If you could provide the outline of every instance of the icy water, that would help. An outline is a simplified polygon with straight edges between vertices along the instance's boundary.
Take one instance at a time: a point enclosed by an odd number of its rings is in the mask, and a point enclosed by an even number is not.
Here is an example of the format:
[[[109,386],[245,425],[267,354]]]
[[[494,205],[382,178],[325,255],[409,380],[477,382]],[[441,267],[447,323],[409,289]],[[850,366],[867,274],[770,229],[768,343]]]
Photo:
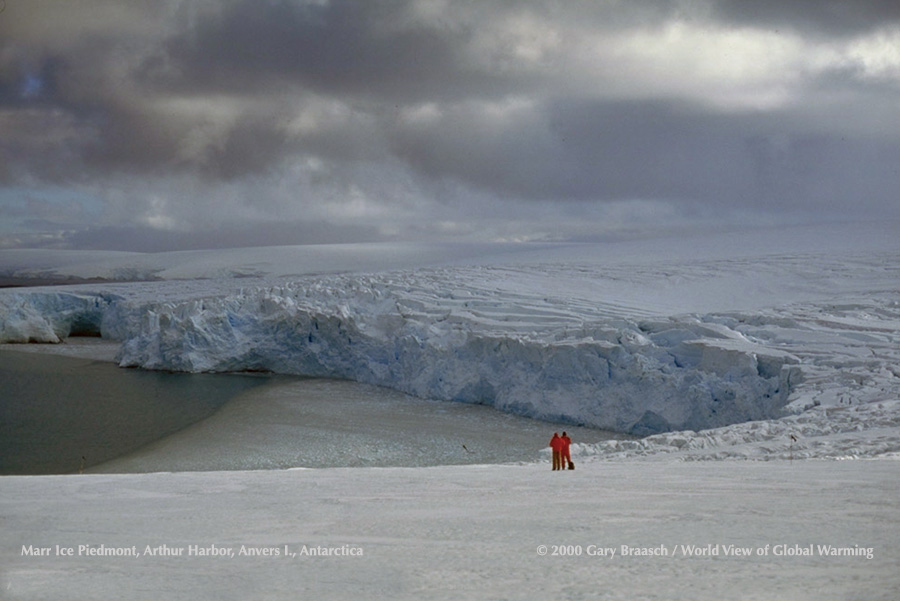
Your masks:
[[[121,369],[110,362],[81,358],[0,350],[0,474],[54,474],[75,472],[128,453],[211,415],[237,395],[266,383],[263,378],[242,375],[224,376],[180,374]]]
[[[84,456],[86,472],[128,472],[278,469],[294,467],[417,466],[535,461],[554,431],[566,430],[576,443],[598,442],[618,435],[599,430],[548,423],[501,413],[488,407],[417,399],[388,389],[345,381],[272,375],[212,374],[191,375],[121,369],[104,361],[0,350],[0,474],[27,474],[68,473],[78,471]]]

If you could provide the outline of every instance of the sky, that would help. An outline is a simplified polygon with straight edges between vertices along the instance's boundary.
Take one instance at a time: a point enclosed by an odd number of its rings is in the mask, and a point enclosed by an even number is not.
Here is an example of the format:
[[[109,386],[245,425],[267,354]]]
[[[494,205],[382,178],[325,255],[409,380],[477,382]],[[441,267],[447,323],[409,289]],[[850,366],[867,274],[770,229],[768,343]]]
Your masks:
[[[29,247],[153,251],[259,245],[419,240],[474,241],[588,241],[813,222],[900,219],[900,1],[887,0],[573,0],[562,1],[368,0],[0,0],[0,249]]]

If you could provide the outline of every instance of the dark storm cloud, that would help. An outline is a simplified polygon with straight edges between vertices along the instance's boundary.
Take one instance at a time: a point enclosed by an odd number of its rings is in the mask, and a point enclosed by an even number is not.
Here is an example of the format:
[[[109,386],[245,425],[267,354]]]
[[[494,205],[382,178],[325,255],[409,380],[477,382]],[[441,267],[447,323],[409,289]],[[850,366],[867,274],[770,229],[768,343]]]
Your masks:
[[[135,41],[110,34],[42,44],[22,6],[16,7],[23,31],[33,32],[20,45],[10,41],[0,54],[5,59],[0,80],[0,106],[18,111],[18,118],[5,128],[4,166],[15,165],[57,182],[95,171],[154,175],[186,170],[207,178],[235,178],[276,168],[285,157],[304,152],[353,159],[372,152],[373,131],[362,131],[355,122],[292,140],[284,131],[293,109],[304,104],[303,94],[311,92],[355,104],[361,95],[380,102],[364,107],[378,118],[390,115],[400,103],[424,97],[488,93],[492,86],[498,95],[509,91],[509,83],[485,73],[463,73],[455,55],[459,35],[466,37],[466,32],[447,33],[431,26],[396,27],[403,3],[338,2],[321,5],[286,2],[225,2],[196,18],[196,27],[184,28],[185,18],[154,47],[134,54]],[[229,124],[197,153],[184,152],[207,127],[204,115],[167,111],[153,100],[173,94],[200,102],[210,94],[230,94],[245,101]],[[37,148],[30,124],[39,110],[45,113],[36,118],[69,124],[43,136]],[[124,71],[118,63],[126,57],[132,67]],[[7,182],[14,173],[4,168]]]
[[[323,93],[386,96],[404,100],[441,95],[463,95],[477,91],[483,93],[491,86],[505,90],[496,80],[485,75],[462,77],[456,54],[460,46],[458,37],[468,35],[465,31],[456,33],[429,26],[398,27],[404,2],[333,2],[322,5],[285,1],[264,3],[246,0],[227,4],[221,11],[204,17],[194,30],[172,37],[164,46],[165,60],[173,65],[170,84],[179,89],[199,88],[232,91],[252,91],[258,86],[289,84]]]
[[[239,0],[154,3],[104,0],[69,3],[9,0],[0,22],[0,182],[14,186],[78,185],[104,201],[110,223],[75,225],[65,237],[72,245],[190,246],[191,231],[219,232],[194,238],[209,246],[217,236],[238,243],[287,239],[294,230],[311,240],[377,237],[379,232],[421,227],[438,214],[450,229],[471,220],[469,198],[507,210],[523,203],[683,202],[711,210],[841,209],[844,205],[891,212],[900,183],[900,131],[896,119],[900,65],[891,48],[900,35],[900,4],[893,2],[684,0],[485,2]],[[868,46],[850,46],[874,31],[887,36]],[[251,235],[254,225],[252,220],[272,235]],[[276,222],[298,224],[279,234]]]
[[[632,0],[626,9],[601,2],[574,0],[563,3],[497,1],[445,3],[443,15],[429,19],[415,13],[413,1],[374,2],[366,0],[343,0],[319,2],[237,0],[220,4],[220,10],[205,13],[194,28],[174,34],[166,42],[160,54],[146,63],[147,73],[154,73],[153,67],[165,64],[168,68],[155,71],[161,85],[170,85],[179,90],[253,91],[258,86],[290,84],[318,92],[405,103],[426,100],[452,101],[472,97],[487,98],[532,91],[545,83],[544,79],[506,65],[500,56],[471,56],[471,47],[495,22],[526,13],[555,27],[587,25],[603,32],[636,25],[647,26],[658,24],[678,11],[678,3]]]
[[[779,29],[795,29],[803,32],[824,35],[855,35],[871,30],[897,24],[900,20],[900,3],[895,0],[756,0],[719,0],[711,3],[714,15],[728,23],[733,23]]]
[[[508,197],[540,200],[570,198],[610,200],[625,198],[668,198],[734,205],[747,202],[794,206],[815,198],[819,202],[837,206],[851,196],[858,202],[876,204],[893,202],[899,181],[900,143],[897,139],[848,139],[838,133],[824,133],[790,125],[802,118],[788,112],[769,114],[755,112],[720,114],[702,111],[683,102],[560,102],[551,105],[528,121],[492,137],[475,128],[466,129],[454,121],[437,131],[409,132],[399,138],[396,151],[422,171],[435,178],[451,176]]]
[[[62,67],[61,61],[52,58],[32,61],[33,65],[27,65],[15,58],[9,50],[9,45],[4,44],[0,46],[0,106],[7,107],[22,107],[42,103],[57,96],[56,86],[58,79],[58,72]]]

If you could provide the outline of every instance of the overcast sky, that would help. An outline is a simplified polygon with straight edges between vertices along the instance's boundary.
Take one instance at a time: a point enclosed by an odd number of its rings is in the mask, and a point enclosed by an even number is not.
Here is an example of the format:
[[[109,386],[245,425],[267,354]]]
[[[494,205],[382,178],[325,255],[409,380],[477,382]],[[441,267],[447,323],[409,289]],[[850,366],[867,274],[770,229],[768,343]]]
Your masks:
[[[392,240],[597,240],[677,231],[855,219],[900,219],[900,3],[896,0],[710,0],[410,1],[0,0],[0,186],[0,246],[160,250],[225,246]]]

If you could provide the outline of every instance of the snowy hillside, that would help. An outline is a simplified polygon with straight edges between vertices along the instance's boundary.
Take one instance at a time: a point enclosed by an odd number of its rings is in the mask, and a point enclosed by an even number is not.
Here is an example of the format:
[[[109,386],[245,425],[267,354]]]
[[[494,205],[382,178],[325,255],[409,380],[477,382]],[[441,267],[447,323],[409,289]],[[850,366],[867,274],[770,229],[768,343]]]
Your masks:
[[[893,224],[842,229],[826,227],[645,243],[455,247],[404,246],[381,250],[401,269],[365,270],[374,259],[367,248],[301,247],[230,251],[231,276],[257,265],[256,279],[223,277],[221,260],[208,253],[177,253],[140,259],[158,265],[177,254],[182,273],[215,278],[4,290],[0,295],[0,340],[7,342],[58,342],[73,334],[98,334],[122,343],[117,361],[124,366],[191,372],[257,370],[341,378],[385,386],[425,398],[485,404],[522,415],[589,425],[653,438],[636,443],[614,442],[580,452],[599,456],[693,449],[729,448],[724,455],[767,456],[787,453],[790,436],[832,435],[834,417],[860,416],[848,430],[887,429],[886,439],[868,445],[862,436],[818,452],[799,441],[794,449],[802,456],[900,452],[898,425],[900,390],[900,251]],[[64,258],[55,273],[91,277],[133,272],[133,255],[91,259],[106,272],[93,272]],[[27,269],[15,252],[7,273],[47,273],[47,258]],[[731,426],[754,420],[773,420],[765,427]],[[741,444],[756,444],[751,452],[731,449],[736,436]],[[661,433],[726,428],[718,434]],[[358,252],[360,269],[346,272]],[[296,258],[298,275],[284,277]]]

